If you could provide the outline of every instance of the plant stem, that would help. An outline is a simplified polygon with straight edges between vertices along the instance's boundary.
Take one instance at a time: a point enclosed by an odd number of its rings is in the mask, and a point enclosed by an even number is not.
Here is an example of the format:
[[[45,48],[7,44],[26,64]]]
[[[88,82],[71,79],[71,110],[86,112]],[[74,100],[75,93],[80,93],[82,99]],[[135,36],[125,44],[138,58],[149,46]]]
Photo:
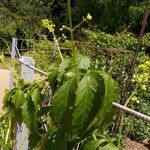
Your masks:
[[[56,45],[55,45],[58,52],[60,56],[62,62],[64,60],[63,56],[61,52],[58,40],[55,34],[53,32],[53,36],[55,40],[54,41]]]
[[[73,31],[75,31],[78,27],[82,25],[82,22],[83,24],[86,20],[85,17],[82,21],[73,28]]]
[[[138,86],[137,84],[134,90],[126,101],[127,102],[123,105],[126,106],[127,106],[130,100],[135,94],[138,87]]]
[[[5,143],[6,144],[7,144],[9,137],[11,129],[11,113],[8,117],[8,129],[6,134]]]
[[[123,126],[124,118],[124,114],[121,114],[121,117],[119,131],[118,144],[119,149],[121,149],[121,145],[122,133]],[[134,95],[135,94],[138,87],[137,84],[134,90],[129,97],[124,105],[125,106],[127,106],[130,100]]]
[[[71,5],[71,1],[69,0],[67,0],[68,4],[68,14],[69,20],[70,30],[71,28],[70,33],[71,41],[72,49],[75,50],[74,43],[73,31],[72,18]]]
[[[117,144],[119,149],[121,149],[121,145],[122,133],[123,123],[124,119],[124,115],[122,114],[121,113],[121,117],[120,124],[119,131],[118,142],[117,140],[118,144]]]

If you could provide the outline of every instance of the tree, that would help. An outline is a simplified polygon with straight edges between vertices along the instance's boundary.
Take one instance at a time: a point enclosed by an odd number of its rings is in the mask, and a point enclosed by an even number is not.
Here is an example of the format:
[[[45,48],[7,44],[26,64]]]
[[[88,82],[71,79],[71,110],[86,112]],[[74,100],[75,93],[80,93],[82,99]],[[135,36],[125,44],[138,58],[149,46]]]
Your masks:
[[[131,30],[132,30],[138,27],[141,23],[141,19],[144,13],[144,4],[148,1],[146,0],[141,0],[140,2],[136,0],[93,0],[83,1],[85,0],[77,0],[76,4],[77,4],[79,15],[84,14],[90,12],[93,17],[93,22],[96,23],[99,28],[105,31],[110,32],[114,32],[119,29],[123,27],[126,27],[131,26]]]

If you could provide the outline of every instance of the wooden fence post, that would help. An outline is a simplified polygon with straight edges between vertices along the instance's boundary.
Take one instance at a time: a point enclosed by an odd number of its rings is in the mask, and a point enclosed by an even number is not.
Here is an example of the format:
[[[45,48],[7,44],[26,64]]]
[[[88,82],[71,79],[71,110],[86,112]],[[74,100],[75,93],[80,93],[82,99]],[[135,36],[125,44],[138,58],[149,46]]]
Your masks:
[[[16,52],[15,48],[17,45],[17,38],[12,38],[12,45],[11,58],[14,59],[15,59]],[[14,77],[13,73],[14,69],[12,65],[12,68],[10,69],[12,69],[10,73],[9,87],[11,90],[13,87]]]
[[[25,149],[23,150],[28,150],[28,132],[29,132],[25,124],[23,122],[20,127],[18,123],[17,126],[17,139],[16,150],[20,150],[20,147],[22,147]],[[34,70],[29,68],[30,67],[24,66],[26,65],[21,64],[21,79],[22,77],[25,81],[29,82],[33,82],[34,78]],[[21,58],[23,62],[27,63],[26,64],[34,66],[34,64],[35,64],[33,59],[32,57],[22,56]]]
[[[14,146],[14,150],[20,150],[20,147],[23,147],[24,150],[28,150],[28,130],[25,124],[23,122],[20,126],[17,122],[17,126],[16,129],[17,127],[16,140],[16,145]],[[33,82],[34,78],[34,70],[22,64],[21,65],[21,78],[28,82]],[[16,51],[17,47],[17,38],[12,38],[12,47],[11,58],[14,59],[17,55]],[[34,62],[33,58],[29,57],[23,56],[21,58],[23,62],[27,63],[26,64],[34,66],[35,63]],[[10,84],[9,86],[11,90],[14,86],[13,84],[14,82],[14,69],[12,65],[12,69],[10,75]]]

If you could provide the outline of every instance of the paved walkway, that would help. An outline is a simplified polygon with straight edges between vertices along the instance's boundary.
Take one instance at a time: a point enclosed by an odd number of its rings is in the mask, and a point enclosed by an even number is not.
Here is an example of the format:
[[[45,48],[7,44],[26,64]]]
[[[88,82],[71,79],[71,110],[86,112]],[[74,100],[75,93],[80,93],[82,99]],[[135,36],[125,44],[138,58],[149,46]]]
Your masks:
[[[5,93],[4,92],[6,91],[4,90],[9,88],[9,82],[10,74],[10,70],[2,69],[0,69],[0,113],[2,110],[2,104],[3,98]]]

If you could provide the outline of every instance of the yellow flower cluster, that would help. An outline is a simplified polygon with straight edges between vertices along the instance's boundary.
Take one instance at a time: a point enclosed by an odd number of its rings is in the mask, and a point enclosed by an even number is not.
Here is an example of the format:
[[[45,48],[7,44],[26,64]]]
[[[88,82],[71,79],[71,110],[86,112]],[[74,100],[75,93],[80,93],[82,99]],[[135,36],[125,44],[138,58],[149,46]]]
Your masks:
[[[143,83],[148,82],[149,78],[149,74],[147,73],[141,73],[143,74],[139,74],[135,75],[135,77],[133,79],[140,84]]]
[[[47,28],[48,28],[49,32],[54,33],[54,28],[55,26],[52,21],[47,20],[49,19],[44,19],[43,21],[42,19],[43,26]]]
[[[139,99],[135,96],[134,96],[131,98],[132,102],[139,103]]]
[[[141,89],[144,91],[148,90],[147,89],[148,82],[150,81],[150,60],[147,60],[143,63],[138,65],[136,74],[133,75],[132,82],[136,82],[140,88]]]

